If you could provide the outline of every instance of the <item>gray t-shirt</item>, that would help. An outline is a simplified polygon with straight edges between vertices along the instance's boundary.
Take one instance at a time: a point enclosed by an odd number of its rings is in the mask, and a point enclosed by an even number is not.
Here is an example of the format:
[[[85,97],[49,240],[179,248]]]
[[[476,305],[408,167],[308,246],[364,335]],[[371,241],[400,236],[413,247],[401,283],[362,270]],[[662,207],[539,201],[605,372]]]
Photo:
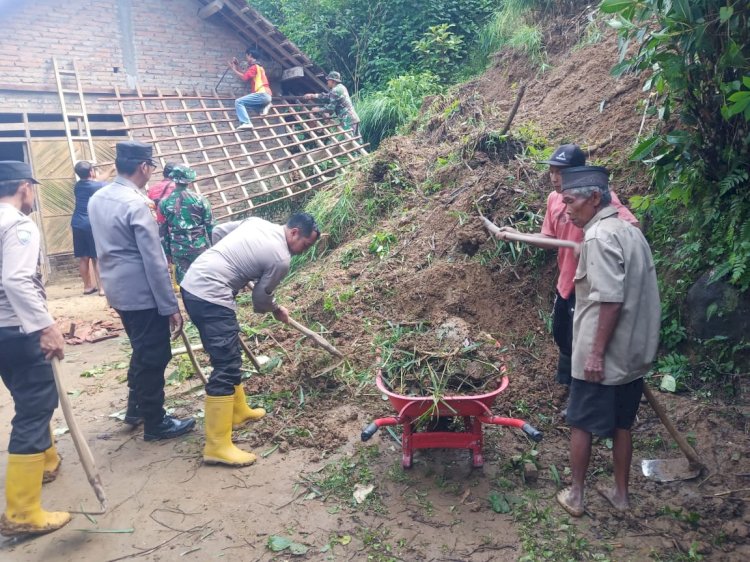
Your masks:
[[[52,325],[54,321],[47,309],[45,292],[39,270],[40,246],[40,234],[36,225],[32,220],[10,204],[0,202],[0,327],[12,327],[19,326],[26,333],[32,333]]]
[[[245,220],[230,221],[218,224],[213,227],[211,238],[212,238],[211,243],[212,245],[216,245],[219,241],[238,227]]]
[[[199,256],[189,269],[180,286],[193,295],[214,304],[236,310],[235,295],[252,280],[255,284],[252,295],[254,311],[258,313],[272,312],[276,307],[273,294],[278,285],[288,273],[291,259],[283,226],[271,223],[262,219],[253,217],[240,223],[216,244]]]
[[[114,181],[96,192],[89,201],[88,210],[100,268],[100,276],[110,304],[115,309],[124,311],[156,309],[161,316],[168,316],[180,311],[170,277],[166,258],[161,243],[153,204],[137,186],[121,176],[117,176]]]

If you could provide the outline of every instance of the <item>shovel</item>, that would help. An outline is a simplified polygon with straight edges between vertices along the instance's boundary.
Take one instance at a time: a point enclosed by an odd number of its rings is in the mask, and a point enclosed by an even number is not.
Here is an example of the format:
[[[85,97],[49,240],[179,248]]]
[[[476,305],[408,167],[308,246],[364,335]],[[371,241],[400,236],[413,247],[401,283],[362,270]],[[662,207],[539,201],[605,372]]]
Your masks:
[[[692,479],[698,477],[705,466],[695,450],[677,430],[667,415],[662,405],[657,399],[648,385],[644,383],[643,392],[647,400],[661,421],[686,457],[679,459],[657,459],[651,460],[643,459],[641,465],[643,474],[646,478],[659,482],[667,482]]]

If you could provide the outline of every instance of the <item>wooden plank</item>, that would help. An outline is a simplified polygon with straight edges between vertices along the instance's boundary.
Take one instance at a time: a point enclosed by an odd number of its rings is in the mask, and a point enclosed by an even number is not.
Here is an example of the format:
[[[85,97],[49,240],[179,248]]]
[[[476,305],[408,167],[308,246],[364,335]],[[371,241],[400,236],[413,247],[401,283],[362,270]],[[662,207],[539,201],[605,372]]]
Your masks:
[[[136,97],[116,96],[128,130],[139,130],[149,136],[158,158],[164,163],[166,158],[177,158],[203,172],[196,178],[194,189],[211,200],[216,219],[250,213],[257,208],[306,193],[330,182],[336,172],[366,153],[356,138],[345,132],[338,121],[325,118],[301,103],[275,103],[267,116],[251,116],[256,125],[253,129],[238,131],[234,126],[234,108],[224,104],[226,98],[200,94],[184,95],[178,90],[174,96],[157,89],[156,96],[144,96],[139,90]],[[320,165],[326,162],[333,166],[324,171]],[[260,197],[269,200],[256,203]]]
[[[332,171],[340,169],[345,166],[342,164],[338,164],[334,167],[328,169],[317,174],[311,175],[306,178],[306,180],[298,180],[289,185],[296,185],[305,181],[308,181],[315,177],[319,177],[328,174]],[[268,193],[271,193],[285,188],[278,188],[272,189],[267,192]],[[222,189],[227,190],[234,186],[226,186]],[[355,151],[359,148],[353,148],[355,149],[350,149],[350,151]],[[222,206],[220,204],[219,208]],[[203,194],[207,195],[208,193]],[[266,193],[263,193],[264,196]]]

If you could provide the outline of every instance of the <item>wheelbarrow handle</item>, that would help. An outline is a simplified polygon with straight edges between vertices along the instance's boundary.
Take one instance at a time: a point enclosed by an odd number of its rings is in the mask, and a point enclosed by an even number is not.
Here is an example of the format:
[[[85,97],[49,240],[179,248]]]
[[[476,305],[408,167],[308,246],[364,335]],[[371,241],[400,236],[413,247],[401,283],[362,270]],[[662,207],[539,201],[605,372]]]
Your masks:
[[[393,417],[387,417],[385,418],[380,418],[375,420],[371,423],[362,431],[361,436],[361,441],[368,441],[377,431],[379,427],[384,426],[398,425],[401,421],[399,418]]]
[[[532,426],[528,423],[524,423],[521,428],[523,432],[527,434],[534,442],[540,442],[543,438],[543,433]]]
[[[372,421],[361,433],[361,441],[365,442],[369,440],[376,433],[378,429],[378,425]]]

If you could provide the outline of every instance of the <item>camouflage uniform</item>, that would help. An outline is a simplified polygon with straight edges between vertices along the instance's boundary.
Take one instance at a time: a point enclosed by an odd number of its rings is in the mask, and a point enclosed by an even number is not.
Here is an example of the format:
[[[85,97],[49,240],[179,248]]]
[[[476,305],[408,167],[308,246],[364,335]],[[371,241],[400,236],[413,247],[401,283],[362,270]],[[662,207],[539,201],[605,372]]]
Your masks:
[[[176,166],[170,177],[175,180],[176,188],[167,198],[160,201],[159,206],[161,212],[165,218],[165,222],[160,225],[160,233],[165,253],[175,266],[175,273],[177,284],[181,282],[188,268],[197,257],[209,247],[213,228],[213,218],[209,203],[205,198],[187,189],[187,184],[180,181],[193,181],[196,173],[186,167]]]
[[[344,128],[350,130],[356,137],[358,130],[360,120],[355,110],[347,89],[344,85],[339,82],[329,91],[325,93],[311,95],[312,99],[327,100],[324,110],[335,114],[340,120]]]

